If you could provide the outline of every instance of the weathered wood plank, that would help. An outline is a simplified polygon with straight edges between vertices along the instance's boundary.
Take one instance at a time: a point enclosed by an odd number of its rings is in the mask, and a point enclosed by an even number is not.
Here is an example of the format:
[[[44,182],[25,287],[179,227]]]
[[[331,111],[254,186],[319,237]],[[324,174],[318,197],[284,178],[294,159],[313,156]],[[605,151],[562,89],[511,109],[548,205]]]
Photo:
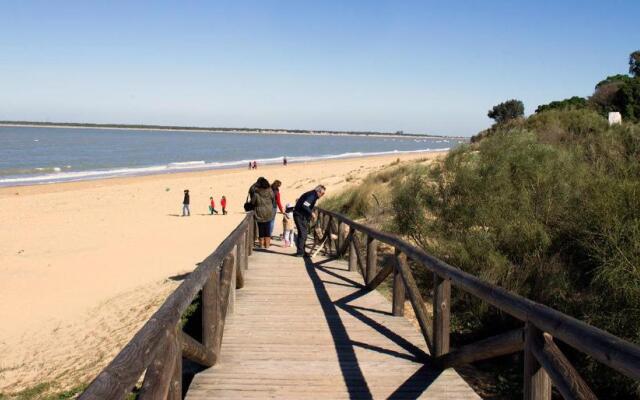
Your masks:
[[[179,325],[175,327],[176,333],[173,338],[175,342],[176,351],[175,356],[173,362],[174,362],[173,373],[170,383],[167,398],[169,400],[182,400],[182,343],[181,345],[182,332]]]
[[[542,333],[532,324],[527,322],[525,326],[524,368],[524,400],[551,400],[551,382],[547,373],[537,360],[535,356],[536,347],[539,347],[539,339]]]
[[[146,371],[144,380],[140,391],[138,395],[138,399],[143,400],[149,400],[166,399],[169,391],[171,379],[173,375],[173,370],[175,365],[174,361],[177,353],[175,335],[173,331],[167,336],[159,354]]]
[[[366,259],[366,280],[367,284],[371,283],[377,273],[377,252],[378,244],[376,240],[371,237],[367,236]]]
[[[202,336],[203,344],[207,352],[207,355],[211,354],[212,358],[207,358],[202,365],[207,366],[212,366],[216,361],[219,351],[219,344],[215,337],[222,333],[217,332],[221,326],[221,306],[219,288],[220,290],[220,273],[218,268],[214,268],[209,279],[202,289]]]
[[[416,283],[410,270],[407,262],[406,255],[396,248],[396,267],[400,273],[407,293],[409,297],[417,319],[426,343],[429,348],[433,350],[433,335],[430,329],[430,322],[423,300]]]
[[[444,368],[447,368],[459,366],[477,361],[488,359],[517,352],[523,350],[524,344],[524,329],[516,329],[506,333],[490,337],[464,346],[446,354],[440,357],[438,361]]]
[[[439,357],[449,352],[450,332],[450,313],[451,281],[448,279],[443,279],[434,272],[434,285],[433,308],[434,315],[433,322],[433,343],[434,347],[433,356]]]
[[[393,268],[393,287],[392,310],[392,314],[395,316],[404,316],[405,290],[404,283],[401,275],[398,268]]]
[[[186,333],[180,331],[181,335],[182,356],[204,366],[212,366],[215,361],[215,356],[213,349],[209,349]]]
[[[544,342],[537,338],[535,347],[533,345],[533,353],[538,361],[549,375],[553,383],[562,395],[564,399],[569,400],[573,399],[580,400],[596,400],[597,398],[586,383],[568,360],[554,342],[552,336],[544,332],[543,336]]]
[[[374,289],[382,283],[391,273],[394,269],[394,266],[391,264],[387,264],[389,265],[386,265],[380,270],[376,276],[371,279],[367,286],[370,289]]]

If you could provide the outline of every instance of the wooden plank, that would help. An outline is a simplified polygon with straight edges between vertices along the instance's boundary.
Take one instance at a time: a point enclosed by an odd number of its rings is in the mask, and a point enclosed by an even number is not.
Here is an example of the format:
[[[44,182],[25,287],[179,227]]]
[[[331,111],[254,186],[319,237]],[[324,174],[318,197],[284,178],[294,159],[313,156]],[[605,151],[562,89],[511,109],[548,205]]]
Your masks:
[[[376,240],[371,237],[367,236],[367,245],[366,252],[367,250],[366,259],[366,281],[368,285],[374,278],[377,273],[378,268],[377,265],[377,250],[378,244]]]
[[[210,278],[204,286],[202,290],[202,332],[203,344],[206,350],[212,354],[212,358],[204,360],[206,362],[201,365],[210,366],[214,365],[219,354],[219,344],[215,338],[222,334],[217,332],[221,326],[221,306],[219,288],[220,290],[220,272],[216,267],[212,273]],[[248,236],[242,235],[246,238]]]
[[[348,263],[349,271],[353,271],[354,272],[358,271],[357,251],[355,245],[353,238],[353,234],[356,230],[352,230],[350,233],[350,238],[348,242],[349,244],[349,250]]]
[[[413,308],[426,344],[431,349],[433,349],[432,341],[433,335],[430,329],[430,321],[423,300],[416,283],[409,268],[405,254],[396,249],[396,267],[399,271]]]
[[[391,273],[394,269],[394,267],[392,264],[388,264],[383,267],[378,273],[367,285],[367,286],[370,290],[374,289],[382,283]]]
[[[244,275],[246,268],[244,264],[245,258],[244,253],[246,248],[242,245],[243,241],[242,238],[236,246],[236,258],[235,256],[236,263],[236,289],[240,289],[244,287]]]
[[[140,391],[138,394],[138,399],[143,400],[148,400],[165,399],[168,393],[175,364],[174,362],[177,351],[176,346],[175,336],[172,331],[166,338],[157,357],[153,361],[150,365],[145,374],[144,380]]]
[[[441,356],[438,362],[445,368],[455,367],[478,361],[522,351],[524,346],[524,329],[516,329],[506,333],[490,337],[467,345]]]
[[[235,310],[236,288],[237,276],[237,258],[233,256],[231,266],[231,273],[229,291],[228,295],[229,297],[227,307],[227,313],[233,313]],[[231,254],[235,254],[237,252],[231,252]]]
[[[434,285],[433,308],[434,315],[433,322],[433,339],[434,349],[433,356],[439,357],[449,352],[450,330],[450,312],[451,280],[441,278],[438,274],[434,273]]]
[[[366,271],[365,266],[361,257],[362,246],[361,245],[358,236],[354,233],[353,240],[353,244],[354,244],[357,263],[358,268],[359,266],[359,271],[362,276],[365,280],[366,282]]]
[[[342,227],[342,222],[338,220],[337,225],[337,233],[336,252],[336,256],[340,258],[343,254],[342,247],[343,249],[344,237],[344,233]]]
[[[549,375],[553,383],[562,395],[564,399],[596,400],[597,398],[586,383],[568,360],[554,342],[552,336],[545,332],[543,335],[544,342],[543,343],[538,339],[533,347],[533,353],[538,361]]]
[[[175,327],[176,333],[174,336],[175,346],[177,350],[175,354],[174,361],[173,374],[171,380],[167,397],[168,400],[182,400],[182,343],[181,345],[182,332],[179,325]]]
[[[254,235],[253,231],[253,227],[254,225],[252,220],[247,226],[247,230],[245,234],[245,239],[247,251],[247,255],[250,256],[252,255],[253,247],[253,239]],[[251,213],[251,216],[253,216],[253,213]]]
[[[180,331],[181,338],[180,342],[182,347],[182,356],[203,366],[212,366],[215,361],[215,356],[213,349],[209,349],[189,335],[181,331]]]
[[[532,324],[527,322],[525,326],[524,370],[524,400],[551,400],[551,382],[547,373],[539,363],[534,354],[537,351],[534,347],[539,347],[539,339],[542,333]]]
[[[399,271],[399,269],[394,267],[393,270],[393,287],[392,310],[392,314],[395,316],[403,316],[404,314],[405,293],[405,289],[401,274]]]

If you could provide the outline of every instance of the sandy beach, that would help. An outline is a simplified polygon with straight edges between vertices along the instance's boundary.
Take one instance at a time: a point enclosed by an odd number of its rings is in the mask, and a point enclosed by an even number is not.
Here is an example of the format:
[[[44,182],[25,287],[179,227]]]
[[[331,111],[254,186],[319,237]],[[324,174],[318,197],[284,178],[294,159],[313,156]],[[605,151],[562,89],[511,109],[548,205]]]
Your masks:
[[[44,382],[52,382],[55,387],[66,388],[88,381],[115,355],[179,283],[182,275],[194,269],[196,264],[210,254],[243,217],[242,207],[249,186],[260,176],[282,180],[282,203],[293,202],[298,195],[320,183],[326,185],[329,197],[367,174],[396,160],[432,159],[442,153],[419,153],[377,157],[270,166],[255,171],[240,169],[171,174],[0,189],[0,355],[0,392],[9,393]],[[211,194],[219,207],[220,196],[227,195],[229,214],[209,216],[207,208]],[[183,188],[191,191],[191,217],[180,217]],[[279,216],[275,233],[281,233]]]

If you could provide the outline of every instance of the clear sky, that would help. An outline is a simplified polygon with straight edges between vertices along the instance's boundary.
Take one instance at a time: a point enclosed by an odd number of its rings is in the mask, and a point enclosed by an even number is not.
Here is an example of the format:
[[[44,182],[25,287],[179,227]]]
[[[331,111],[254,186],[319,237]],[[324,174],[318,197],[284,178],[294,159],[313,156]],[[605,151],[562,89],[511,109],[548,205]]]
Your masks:
[[[640,48],[640,0],[616,1],[516,1],[347,1],[148,1],[0,1],[0,120],[31,120],[347,130],[382,130],[469,136],[492,124],[485,114],[493,105],[511,98],[522,99],[529,114],[540,104],[576,95],[589,96],[596,82],[608,75],[627,72],[628,54]]]

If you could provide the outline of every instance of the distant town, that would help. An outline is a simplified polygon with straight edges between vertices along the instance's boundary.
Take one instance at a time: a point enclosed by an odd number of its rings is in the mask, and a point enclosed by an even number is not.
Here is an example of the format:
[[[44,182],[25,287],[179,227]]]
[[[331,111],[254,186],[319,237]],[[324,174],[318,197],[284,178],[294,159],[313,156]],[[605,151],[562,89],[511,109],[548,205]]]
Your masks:
[[[285,129],[263,128],[242,128],[220,127],[205,127],[161,125],[133,124],[119,124],[72,122],[53,122],[31,121],[0,121],[0,126],[50,127],[92,128],[105,129],[159,130],[191,131],[214,132],[249,133],[274,134],[297,134],[320,135],[352,135],[375,136],[393,136],[431,138],[446,138],[469,139],[465,137],[427,134],[409,133],[399,130],[394,132],[372,131],[344,131],[322,130]]]

